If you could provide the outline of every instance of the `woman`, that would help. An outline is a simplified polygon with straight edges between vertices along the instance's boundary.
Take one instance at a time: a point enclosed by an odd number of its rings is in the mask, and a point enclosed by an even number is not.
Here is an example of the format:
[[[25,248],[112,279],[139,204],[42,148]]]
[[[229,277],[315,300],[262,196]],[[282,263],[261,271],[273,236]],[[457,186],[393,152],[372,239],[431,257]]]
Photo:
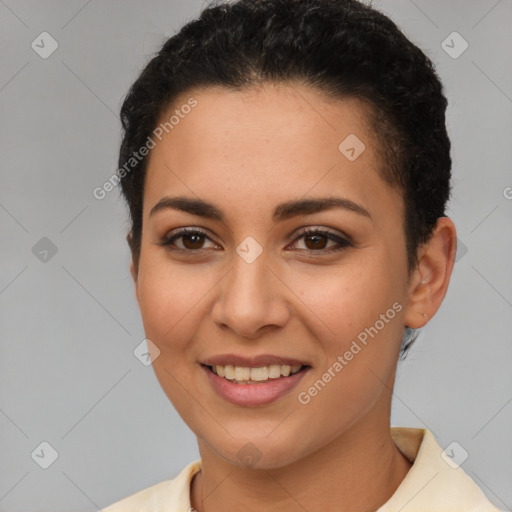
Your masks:
[[[121,109],[124,132],[119,161],[119,175],[133,225],[127,238],[132,252],[131,270],[153,367],[161,386],[180,415],[197,437],[201,459],[186,466],[176,478],[145,489],[108,507],[105,511],[296,511],[497,511],[465,472],[441,448],[427,429],[390,428],[390,409],[397,362],[414,340],[414,330],[423,327],[439,308],[447,291],[456,253],[456,229],[444,212],[450,191],[450,145],[445,126],[446,99],[431,62],[386,16],[354,0],[242,0],[210,7],[166,42],[132,87]]]

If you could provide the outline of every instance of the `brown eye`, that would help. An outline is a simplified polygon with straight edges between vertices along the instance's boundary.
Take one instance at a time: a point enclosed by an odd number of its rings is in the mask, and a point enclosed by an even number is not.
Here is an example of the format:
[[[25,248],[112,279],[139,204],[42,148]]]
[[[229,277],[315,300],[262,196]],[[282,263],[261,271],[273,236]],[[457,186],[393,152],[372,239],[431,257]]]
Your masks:
[[[301,232],[294,242],[295,245],[298,241],[304,242],[305,249],[298,248],[301,250],[305,250],[313,253],[318,252],[327,254],[332,252],[341,250],[353,246],[352,242],[346,238],[327,231],[316,229],[309,229]],[[334,242],[330,246],[326,245],[330,242]]]
[[[195,250],[200,249],[204,242],[204,235],[198,234],[187,234],[181,236],[183,245],[186,249]]]
[[[309,235],[304,237],[304,242],[308,249],[315,250],[319,250],[324,249],[328,240],[326,236],[318,234]]]
[[[179,250],[189,252],[201,251],[209,247],[204,247],[205,242],[209,240],[212,244],[216,245],[204,232],[196,228],[192,229],[187,227],[186,229],[182,229],[175,233],[170,235],[167,235],[161,240],[160,245],[168,247],[171,249]]]

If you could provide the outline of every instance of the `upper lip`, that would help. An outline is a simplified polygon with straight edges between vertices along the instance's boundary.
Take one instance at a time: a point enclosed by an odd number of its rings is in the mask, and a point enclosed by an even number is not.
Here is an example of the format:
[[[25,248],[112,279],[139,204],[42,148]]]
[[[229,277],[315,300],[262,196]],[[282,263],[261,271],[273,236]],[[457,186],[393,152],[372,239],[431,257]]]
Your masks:
[[[297,359],[269,354],[262,354],[249,357],[246,357],[234,354],[222,354],[208,358],[202,361],[202,364],[209,366],[214,366],[218,365],[223,366],[229,365],[243,367],[255,367],[269,366],[275,364],[294,366],[298,366],[309,365],[305,362]]]

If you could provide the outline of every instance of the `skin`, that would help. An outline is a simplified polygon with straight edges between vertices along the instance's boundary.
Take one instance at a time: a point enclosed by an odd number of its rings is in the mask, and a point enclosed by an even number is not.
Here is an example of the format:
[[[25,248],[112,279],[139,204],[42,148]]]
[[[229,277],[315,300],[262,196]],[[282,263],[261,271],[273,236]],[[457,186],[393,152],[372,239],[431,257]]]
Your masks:
[[[390,407],[403,326],[421,328],[438,310],[446,293],[455,258],[457,233],[451,219],[440,218],[430,240],[418,249],[418,266],[408,273],[404,228],[404,206],[400,191],[387,184],[378,173],[384,164],[378,142],[368,121],[368,107],[354,99],[330,100],[307,86],[266,84],[239,91],[216,88],[197,89],[180,96],[162,120],[193,96],[199,104],[151,150],[143,199],[143,229],[140,255],[133,254],[131,269],[146,335],[161,351],[152,364],[159,382],[179,414],[197,436],[203,467],[191,484],[191,505],[199,512],[218,512],[227,510],[320,511],[374,511],[392,496],[412,465],[396,448],[390,434]],[[312,367],[296,388],[271,404],[247,407],[231,404],[215,393],[198,362],[225,352],[248,356],[267,353],[304,360]],[[364,330],[374,324],[396,302],[403,307],[333,379],[307,404],[300,403],[296,396],[311,387]],[[274,222],[270,215],[278,202],[335,195],[347,198],[368,210],[371,218],[346,209],[336,208]],[[226,214],[223,222],[168,208],[150,216],[150,210],[163,196],[184,196],[212,202]],[[328,239],[295,238],[301,227],[317,227],[351,239],[354,245],[329,253],[337,243]],[[158,244],[168,234],[188,225],[203,228],[210,238],[175,240],[175,249]],[[367,147],[352,163],[337,148],[349,134],[355,134]],[[256,260],[249,264],[234,250],[249,235],[264,249]],[[248,441],[257,447],[260,457],[252,467],[244,466],[237,453]]]

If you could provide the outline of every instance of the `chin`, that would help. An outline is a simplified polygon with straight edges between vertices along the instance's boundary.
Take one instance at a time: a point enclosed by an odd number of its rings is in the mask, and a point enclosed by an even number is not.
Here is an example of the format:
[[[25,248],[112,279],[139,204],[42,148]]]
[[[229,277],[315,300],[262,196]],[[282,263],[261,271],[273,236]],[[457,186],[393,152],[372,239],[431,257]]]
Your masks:
[[[222,456],[222,458],[232,465],[242,468],[262,470],[271,470],[285,467],[298,461],[301,457],[297,455],[296,448],[291,445],[286,453],[280,453],[282,448],[276,451],[267,449],[261,450],[249,441],[237,451],[228,453],[227,456]]]
[[[261,428],[259,433],[251,437],[247,431],[239,437],[232,431],[233,437],[227,436],[219,443],[207,441],[207,443],[217,456],[228,463],[242,468],[268,470],[281,468],[287,466],[296,462],[307,454],[297,446],[297,436],[289,434],[289,431],[284,430],[281,436],[267,435],[266,431],[262,435]]]

